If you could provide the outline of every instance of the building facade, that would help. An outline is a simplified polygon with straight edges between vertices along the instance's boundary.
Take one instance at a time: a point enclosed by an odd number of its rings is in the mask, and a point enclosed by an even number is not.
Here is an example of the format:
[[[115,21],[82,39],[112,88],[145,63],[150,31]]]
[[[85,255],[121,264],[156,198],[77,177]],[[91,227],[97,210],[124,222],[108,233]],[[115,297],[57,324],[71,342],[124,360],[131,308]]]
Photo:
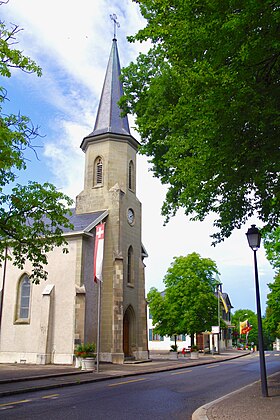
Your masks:
[[[154,332],[153,317],[148,305],[147,313],[148,331],[148,346],[150,353],[151,358],[154,353],[159,353],[163,352],[163,353],[167,352],[171,350],[171,346],[175,344],[175,337],[163,336],[159,335]],[[178,351],[182,351],[185,348],[190,348],[191,342],[190,336],[182,334],[176,337],[176,343],[178,347]]]
[[[112,46],[93,132],[83,139],[81,147],[85,154],[85,165],[84,188],[76,199],[76,206],[72,211],[71,220],[75,230],[63,232],[67,240],[69,253],[65,255],[59,247],[48,255],[48,280],[38,285],[32,284],[29,279],[31,264],[27,263],[22,271],[6,260],[5,288],[2,290],[3,298],[0,338],[0,362],[35,363],[72,363],[75,344],[97,341],[97,305],[98,285],[93,282],[93,270],[95,235],[95,227],[101,222],[105,223],[103,278],[101,286],[100,360],[122,364],[127,356],[145,360],[148,356],[145,290],[144,258],[148,256],[141,242],[141,204],[136,195],[136,156],[139,144],[131,135],[127,117],[121,117],[118,102],[122,94],[122,86],[120,80],[120,64],[117,46],[117,39],[113,39]]]

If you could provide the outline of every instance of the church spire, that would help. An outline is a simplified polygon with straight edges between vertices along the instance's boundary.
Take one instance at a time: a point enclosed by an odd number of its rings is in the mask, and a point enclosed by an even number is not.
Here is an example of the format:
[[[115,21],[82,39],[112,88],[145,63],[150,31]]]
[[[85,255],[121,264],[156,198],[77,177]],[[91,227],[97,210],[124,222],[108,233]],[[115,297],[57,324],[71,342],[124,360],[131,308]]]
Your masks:
[[[121,117],[121,111],[118,105],[118,102],[123,95],[123,88],[120,79],[121,71],[116,38],[113,38],[112,46],[102,91],[94,129],[90,136],[91,137],[107,133],[130,135],[130,131],[127,116]]]

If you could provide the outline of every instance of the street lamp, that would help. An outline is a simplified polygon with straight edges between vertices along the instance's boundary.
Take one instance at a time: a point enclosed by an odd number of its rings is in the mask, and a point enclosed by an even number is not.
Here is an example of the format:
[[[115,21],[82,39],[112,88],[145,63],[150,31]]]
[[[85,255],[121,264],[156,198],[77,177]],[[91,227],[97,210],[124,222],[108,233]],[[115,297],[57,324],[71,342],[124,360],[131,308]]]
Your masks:
[[[220,287],[222,284],[217,280],[216,286],[217,290],[218,306],[218,327],[217,344],[217,349],[219,355],[220,353],[220,342],[221,338],[220,327],[220,300],[219,291]]]
[[[260,233],[256,225],[252,225],[248,230],[246,234],[249,245],[254,253],[254,263],[255,277],[256,299],[257,308],[258,328],[259,354],[260,358],[261,385],[262,389],[262,394],[264,398],[268,396],[267,384],[266,369],[264,353],[263,337],[262,326],[261,309],[260,300],[259,283],[258,276],[257,259],[256,252],[260,247],[261,237]]]

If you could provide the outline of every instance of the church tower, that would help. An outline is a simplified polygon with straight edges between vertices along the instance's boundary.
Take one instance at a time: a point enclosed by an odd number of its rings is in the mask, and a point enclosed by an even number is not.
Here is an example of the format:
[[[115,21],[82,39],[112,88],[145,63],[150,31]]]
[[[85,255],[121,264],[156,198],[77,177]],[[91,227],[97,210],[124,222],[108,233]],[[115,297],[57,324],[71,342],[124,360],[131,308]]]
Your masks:
[[[103,282],[101,288],[101,323],[100,360],[117,363],[122,363],[126,357],[134,357],[138,359],[148,359],[144,265],[143,258],[147,256],[141,241],[141,205],[136,195],[136,156],[139,144],[131,134],[127,117],[122,117],[118,102],[123,94],[122,85],[120,81],[120,64],[116,39],[114,36],[95,124],[93,132],[84,138],[81,144],[81,148],[85,154],[84,190],[76,197],[76,215],[103,211],[107,215],[105,220],[105,230],[103,272]],[[92,335],[85,330],[85,340]],[[86,314],[86,324],[90,323],[90,317]],[[94,319],[94,337],[96,333],[96,319]],[[96,303],[96,285],[93,299]],[[94,311],[94,318],[98,315]]]

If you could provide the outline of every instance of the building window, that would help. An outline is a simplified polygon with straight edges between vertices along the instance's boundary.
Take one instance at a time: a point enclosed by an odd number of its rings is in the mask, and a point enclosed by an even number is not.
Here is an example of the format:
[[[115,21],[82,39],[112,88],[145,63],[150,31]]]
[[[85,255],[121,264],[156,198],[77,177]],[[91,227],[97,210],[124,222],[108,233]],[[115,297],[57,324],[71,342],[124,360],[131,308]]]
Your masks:
[[[25,274],[20,280],[18,285],[17,302],[16,321],[29,322],[30,314],[30,301],[31,285],[29,277]]]
[[[164,339],[164,337],[158,334],[155,334],[153,329],[149,329],[149,341],[163,341]]]
[[[99,186],[103,184],[103,164],[102,159],[103,158],[99,157],[95,160],[94,171],[94,184],[95,186]]]
[[[135,189],[135,176],[134,165],[133,161],[130,161],[129,163],[128,180],[128,186],[130,190],[134,191]]]
[[[186,341],[186,337],[185,334],[179,334],[181,335],[177,335],[176,338],[176,342],[179,341]],[[173,335],[171,338],[171,341],[175,341],[175,337]]]
[[[131,285],[134,283],[134,266],[133,249],[131,245],[128,249],[127,260],[127,283]]]

